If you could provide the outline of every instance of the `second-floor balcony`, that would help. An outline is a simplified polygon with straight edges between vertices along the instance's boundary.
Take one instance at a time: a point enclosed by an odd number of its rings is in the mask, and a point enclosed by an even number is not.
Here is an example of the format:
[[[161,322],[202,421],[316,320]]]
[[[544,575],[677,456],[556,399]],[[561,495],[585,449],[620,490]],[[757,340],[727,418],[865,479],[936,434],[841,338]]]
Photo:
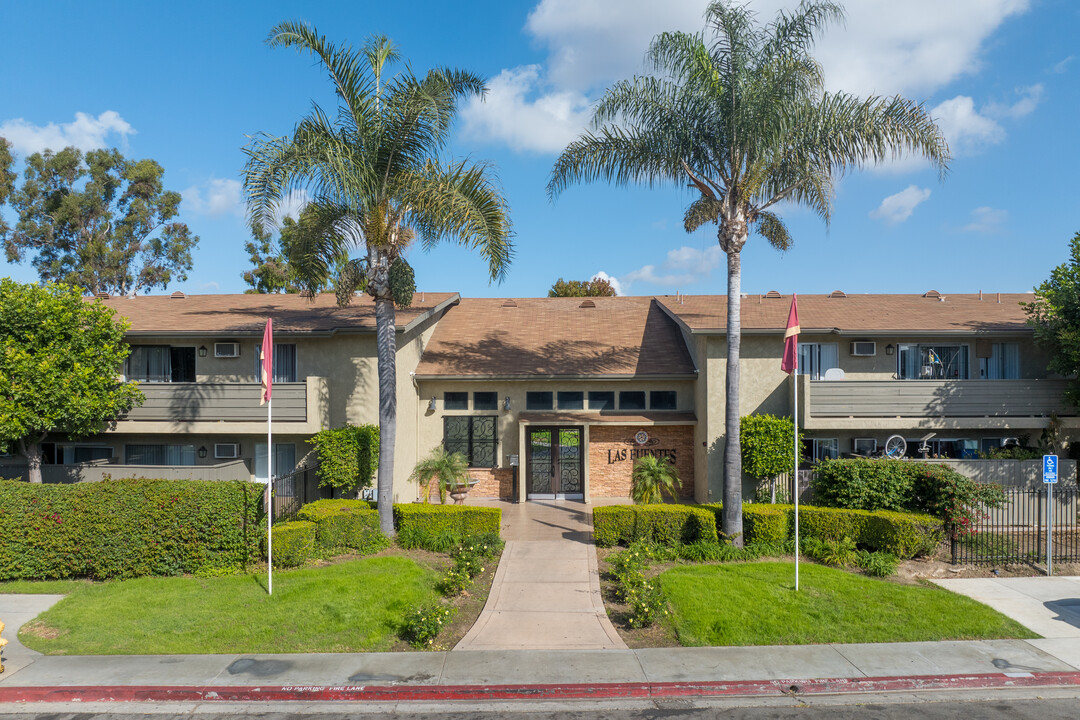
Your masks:
[[[1052,379],[1002,380],[861,380],[811,381],[800,375],[800,415],[806,427],[831,425],[830,419],[902,419],[939,421],[962,418],[994,418],[1015,420],[1023,418],[1045,418],[1055,414],[1065,416],[1078,414],[1064,399],[1067,381]]]
[[[147,423],[164,423],[188,429],[194,424],[217,423],[266,423],[268,407],[259,404],[263,385],[259,383],[229,383],[195,382],[191,383],[141,383],[139,387],[145,397],[143,404],[133,409],[118,421],[118,430],[137,430],[138,426]],[[273,383],[273,424],[283,423],[318,426],[324,422],[326,403],[326,383],[323,377],[309,377],[305,381]]]

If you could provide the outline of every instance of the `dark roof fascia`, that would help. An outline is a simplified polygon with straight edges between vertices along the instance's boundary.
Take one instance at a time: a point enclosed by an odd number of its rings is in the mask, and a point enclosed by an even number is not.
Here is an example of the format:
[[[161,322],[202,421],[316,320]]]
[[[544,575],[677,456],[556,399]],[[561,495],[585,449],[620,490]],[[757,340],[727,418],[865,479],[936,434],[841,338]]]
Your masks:
[[[398,329],[398,332],[406,332],[410,331],[434,315],[453,305],[460,303],[461,298],[460,293],[453,293],[450,297],[432,308],[419,315],[402,328]]]

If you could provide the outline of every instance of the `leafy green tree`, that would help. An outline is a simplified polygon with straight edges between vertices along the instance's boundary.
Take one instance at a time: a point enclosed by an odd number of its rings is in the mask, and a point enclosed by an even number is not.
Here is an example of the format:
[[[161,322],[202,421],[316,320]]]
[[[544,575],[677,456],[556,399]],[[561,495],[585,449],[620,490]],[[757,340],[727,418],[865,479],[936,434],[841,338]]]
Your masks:
[[[242,279],[251,287],[244,292],[254,294],[283,293],[298,293],[304,290],[323,292],[329,289],[332,283],[330,280],[316,287],[303,287],[297,276],[296,265],[297,261],[294,257],[295,237],[298,231],[297,221],[290,217],[284,217],[276,243],[272,233],[259,224],[252,225],[252,240],[244,244],[253,268],[242,273]]]
[[[4,206],[15,187],[16,175],[13,169],[14,159],[10,151],[10,143],[0,136],[0,209]],[[0,240],[4,240],[10,229],[7,225],[2,215],[0,215]]]
[[[566,281],[560,277],[548,292],[548,297],[608,297],[616,295],[615,289],[608,280],[600,277],[585,281],[574,280]]]
[[[107,423],[144,400],[135,383],[118,380],[130,348],[124,340],[125,323],[113,321],[113,311],[96,301],[84,301],[75,288],[57,284],[44,285],[21,284],[7,278],[0,280],[0,410],[0,444],[15,448],[28,462],[31,482],[41,483],[41,443],[49,433],[77,438],[100,432]]]
[[[777,501],[776,477],[780,475],[792,472],[794,467],[795,426],[791,418],[763,414],[759,415],[743,416],[740,421],[740,441],[743,469],[745,473],[759,482],[759,495],[766,495],[772,503]],[[789,502],[786,490],[781,490],[780,502]]]
[[[378,466],[380,439],[378,427],[370,424],[358,426],[347,424],[341,428],[325,429],[312,436],[309,442],[315,449],[319,464],[317,474],[320,487],[329,487],[359,495],[360,489],[370,487]]]
[[[128,161],[116,150],[94,150],[84,154],[73,146],[54,153],[50,150],[28,156],[22,185],[13,190],[9,202],[19,217],[15,228],[2,233],[8,262],[22,262],[28,253],[43,282],[60,282],[81,288],[86,293],[130,294],[155,288],[164,288],[174,280],[185,281],[192,264],[191,251],[199,241],[184,223],[175,221],[182,196],[162,186],[163,167],[151,159]]]
[[[395,306],[409,306],[414,289],[413,274],[403,254],[414,238],[426,249],[445,239],[478,250],[488,262],[491,280],[504,279],[512,257],[511,229],[507,206],[487,165],[444,158],[459,99],[485,94],[485,84],[479,77],[461,70],[437,68],[418,78],[408,67],[388,77],[388,66],[400,57],[389,39],[376,37],[357,50],[336,46],[304,23],[284,22],[273,28],[267,42],[273,47],[290,47],[313,55],[327,72],[335,90],[339,108],[331,115],[317,105],[296,125],[292,137],[257,136],[246,149],[245,188],[252,222],[266,225],[289,192],[305,188],[312,200],[300,217],[294,253],[299,284],[313,290],[334,277],[339,304],[347,304],[356,290],[363,290],[375,299],[381,445],[378,473],[380,527],[385,534],[394,534],[392,507],[396,427]],[[358,249],[363,255],[349,259],[350,252]]]
[[[925,108],[900,96],[860,98],[843,92],[826,92],[820,66],[810,54],[817,34],[828,23],[842,18],[842,7],[827,0],[804,0],[794,12],[781,11],[772,22],[762,26],[750,9],[723,1],[711,3],[705,13],[706,28],[700,33],[665,32],[654,39],[646,56],[657,74],[620,81],[609,88],[594,110],[593,128],[565,148],[551,171],[547,192],[554,198],[573,183],[603,180],[619,185],[668,183],[695,188],[696,198],[685,211],[684,226],[689,233],[712,222],[717,226],[717,240],[727,256],[727,342],[723,514],[723,532],[742,543],[741,452],[737,428],[739,424],[741,252],[753,229],[775,248],[785,251],[793,240],[772,207],[784,201],[809,207],[828,223],[832,211],[833,179],[867,163],[887,161],[905,152],[925,156],[944,174],[950,156],[945,139]]]
[[[1066,393],[1067,400],[1076,407],[1080,407],[1080,231],[1070,241],[1069,260],[1052,270],[1048,279],[1035,288],[1035,299],[1029,303],[1022,303],[1029,325],[1033,328],[1035,340],[1049,355],[1048,369],[1062,376],[1072,378]]]
[[[432,482],[437,482],[440,502],[445,504],[447,492],[455,487],[467,484],[469,479],[468,470],[468,461],[463,453],[448,453],[443,446],[436,446],[427,457],[417,463],[410,477],[424,488],[424,503],[429,502]]]
[[[631,480],[631,498],[635,504],[654,504],[663,502],[663,496],[667,495],[674,500],[681,486],[681,482],[676,469],[666,457],[658,457],[650,455],[645,455],[635,460]]]

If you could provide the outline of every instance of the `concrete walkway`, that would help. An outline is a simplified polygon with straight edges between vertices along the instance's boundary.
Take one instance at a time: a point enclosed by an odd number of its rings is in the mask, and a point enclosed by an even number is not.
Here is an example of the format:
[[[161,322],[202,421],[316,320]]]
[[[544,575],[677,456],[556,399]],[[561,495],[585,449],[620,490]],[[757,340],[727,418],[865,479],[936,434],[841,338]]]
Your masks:
[[[18,640],[18,629],[55,604],[65,596],[58,594],[0,594],[0,620],[5,623],[3,638],[9,642],[2,652],[5,671],[1,678],[29,664],[42,654],[24,647]]]
[[[601,597],[596,551],[592,538],[591,507],[581,502],[550,500],[518,504],[498,503],[503,512],[503,533],[506,543],[485,608],[471,630],[456,646],[454,650],[582,650],[627,649],[609,620]]]

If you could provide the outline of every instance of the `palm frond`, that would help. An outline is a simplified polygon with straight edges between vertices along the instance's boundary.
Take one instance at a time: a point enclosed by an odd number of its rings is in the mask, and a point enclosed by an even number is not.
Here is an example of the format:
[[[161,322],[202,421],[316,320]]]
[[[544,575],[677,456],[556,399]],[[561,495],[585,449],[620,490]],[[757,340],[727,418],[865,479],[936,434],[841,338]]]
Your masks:
[[[771,212],[765,211],[758,214],[755,226],[758,233],[770,243],[774,248],[783,252],[791,248],[792,239],[786,226],[780,217]]]
[[[693,232],[708,223],[718,223],[724,206],[724,202],[707,196],[703,194],[692,202],[685,212],[684,217],[684,229],[689,233]]]

